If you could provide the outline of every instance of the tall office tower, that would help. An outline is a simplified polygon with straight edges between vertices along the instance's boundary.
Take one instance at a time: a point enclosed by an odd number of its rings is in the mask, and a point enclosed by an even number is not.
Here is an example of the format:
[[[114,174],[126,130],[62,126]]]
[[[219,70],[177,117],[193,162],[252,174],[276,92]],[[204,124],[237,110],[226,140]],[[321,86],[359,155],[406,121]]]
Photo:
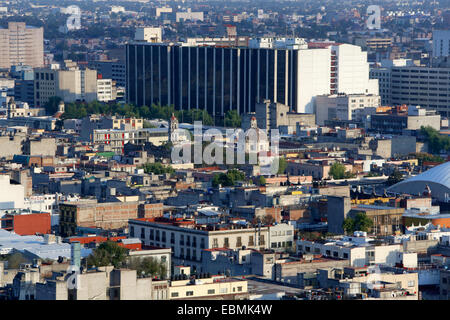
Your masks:
[[[44,63],[43,44],[43,28],[37,28],[29,26],[22,22],[8,22],[8,29],[4,29],[0,28],[0,68],[9,68],[13,65],[20,65],[18,64],[28,65],[32,67],[42,67]]]
[[[242,114],[255,111],[255,104],[268,100],[288,105],[293,112],[313,113],[315,96],[323,94],[345,93],[378,94],[378,80],[369,80],[369,69],[366,52],[362,52],[360,47],[346,44],[329,44],[319,49],[309,49],[305,39],[265,38],[251,41],[247,47],[228,46],[211,44],[199,46],[192,43],[162,43],[158,44],[133,42],[127,45],[127,101],[138,106],[155,104],[172,105],[177,109],[205,109],[214,117],[222,117],[231,108]]]
[[[437,30],[433,31],[433,57],[435,58],[442,57],[446,57],[450,56],[450,30]]]

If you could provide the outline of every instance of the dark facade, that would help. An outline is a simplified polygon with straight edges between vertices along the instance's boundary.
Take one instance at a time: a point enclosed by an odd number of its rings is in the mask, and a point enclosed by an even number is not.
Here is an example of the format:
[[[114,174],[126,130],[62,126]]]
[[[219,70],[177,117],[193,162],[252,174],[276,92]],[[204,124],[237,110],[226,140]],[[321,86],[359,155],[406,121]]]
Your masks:
[[[17,101],[26,102],[30,107],[34,107],[35,104],[34,99],[34,80],[15,80],[14,95],[15,100]]]
[[[221,117],[230,109],[236,110],[241,114],[255,111],[255,104],[266,99],[288,105],[296,111],[297,92],[296,88],[298,51],[289,49],[243,48],[233,47],[187,46],[147,43],[149,44],[127,44],[127,102],[138,106],[155,104],[172,105],[177,109],[205,109],[214,117]]]

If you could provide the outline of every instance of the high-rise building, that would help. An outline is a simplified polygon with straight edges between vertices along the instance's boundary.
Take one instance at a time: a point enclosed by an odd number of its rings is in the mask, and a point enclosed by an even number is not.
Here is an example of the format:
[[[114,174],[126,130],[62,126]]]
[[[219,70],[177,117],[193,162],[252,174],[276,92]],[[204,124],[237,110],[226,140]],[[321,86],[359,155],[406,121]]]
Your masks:
[[[318,95],[342,93],[378,94],[378,80],[369,80],[369,69],[366,52],[362,52],[360,47],[346,44],[332,44],[316,49],[308,49],[303,39],[286,39],[279,38],[253,42],[247,47],[224,46],[163,43],[158,44],[133,42],[127,45],[127,101],[139,106],[152,104],[173,105],[177,109],[205,109],[214,117],[222,117],[231,108],[242,114],[255,111],[255,104],[268,100],[288,105],[292,111],[303,113],[313,113],[314,97]]]
[[[17,65],[21,64],[33,67],[42,67],[44,63],[43,44],[43,28],[38,28],[30,26],[26,26],[26,24],[22,22],[8,22],[8,29],[0,28],[0,68],[9,68],[13,65]]]

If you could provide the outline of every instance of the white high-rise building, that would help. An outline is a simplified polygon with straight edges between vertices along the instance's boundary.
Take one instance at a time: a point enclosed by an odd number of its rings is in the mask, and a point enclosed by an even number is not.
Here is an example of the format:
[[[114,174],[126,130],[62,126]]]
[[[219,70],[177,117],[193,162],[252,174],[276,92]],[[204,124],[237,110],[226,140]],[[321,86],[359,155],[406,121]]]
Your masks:
[[[376,108],[380,106],[380,96],[376,95],[356,94],[342,94],[336,95],[327,95],[317,96],[315,105],[316,123],[319,125],[324,125],[325,120],[331,120],[335,119],[340,120],[346,120],[361,121],[368,115],[376,113]]]

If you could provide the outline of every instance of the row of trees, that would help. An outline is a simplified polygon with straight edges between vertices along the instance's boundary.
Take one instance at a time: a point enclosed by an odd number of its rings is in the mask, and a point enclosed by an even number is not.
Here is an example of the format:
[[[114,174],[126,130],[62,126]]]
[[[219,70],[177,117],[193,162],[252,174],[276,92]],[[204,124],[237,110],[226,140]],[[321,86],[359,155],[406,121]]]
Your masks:
[[[130,259],[128,256],[128,251],[126,248],[119,246],[116,242],[108,241],[99,245],[87,259],[87,263],[90,268],[94,267],[111,266],[118,268],[125,267],[130,269],[137,270],[137,275],[146,277],[150,276],[152,277],[156,276],[162,279],[166,278],[167,269],[166,264],[152,257]]]
[[[166,166],[159,162],[154,162],[156,163],[147,163],[143,165],[144,172],[148,174],[151,173],[158,174],[156,175],[168,173],[171,174],[172,174],[176,171],[170,166]]]
[[[94,114],[116,115],[130,117],[140,117],[148,119],[162,119],[168,121],[173,114],[178,118],[180,122],[189,123],[193,123],[196,121],[202,121],[204,125],[214,125],[214,121],[207,111],[198,109],[182,110],[177,110],[172,106],[168,106],[154,105],[137,107],[131,104],[123,104],[112,103],[110,104],[97,101],[93,101],[89,103],[79,102],[65,104],[65,112],[62,119],[79,119]],[[226,114],[224,120],[224,126],[231,127],[237,128],[241,126],[241,118],[236,110],[229,110]],[[59,97],[51,97],[44,107],[49,115],[57,112],[59,103],[62,99]]]
[[[220,185],[224,187],[229,187],[233,186],[239,181],[245,181],[245,174],[239,170],[233,169],[229,170],[226,174],[222,173],[214,175],[212,182],[212,186],[214,187],[218,187]]]
[[[440,134],[439,131],[429,126],[425,127],[422,126],[420,132],[424,137],[429,146],[431,152],[437,154],[443,151],[450,151],[450,137],[445,135]]]

